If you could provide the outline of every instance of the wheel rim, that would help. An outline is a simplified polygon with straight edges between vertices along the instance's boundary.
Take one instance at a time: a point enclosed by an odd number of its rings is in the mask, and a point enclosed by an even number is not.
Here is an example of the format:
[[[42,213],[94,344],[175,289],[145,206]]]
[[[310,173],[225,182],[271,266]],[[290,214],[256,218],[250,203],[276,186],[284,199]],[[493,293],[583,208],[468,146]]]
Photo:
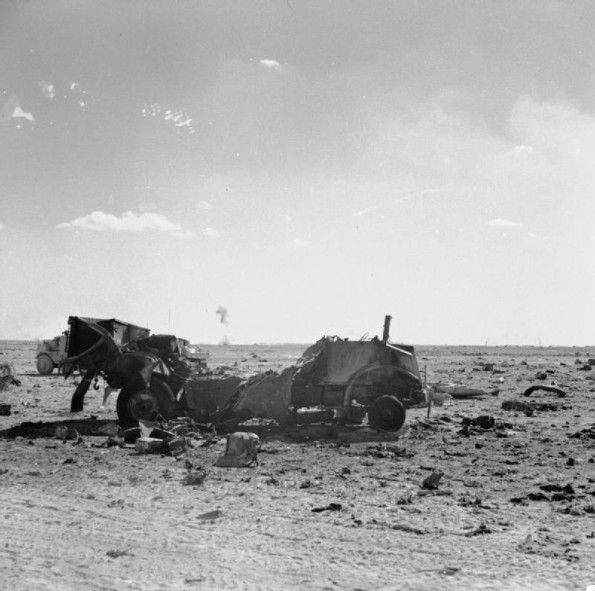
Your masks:
[[[388,364],[379,364],[365,368],[354,377],[347,388],[346,403],[350,405],[354,402],[358,402],[365,405],[369,405],[374,400],[380,396],[389,395],[398,396],[402,392],[407,392],[409,389],[409,380],[396,365]]]
[[[138,420],[153,420],[160,410],[158,403],[153,394],[148,390],[136,390],[131,396],[128,403],[130,414]]]

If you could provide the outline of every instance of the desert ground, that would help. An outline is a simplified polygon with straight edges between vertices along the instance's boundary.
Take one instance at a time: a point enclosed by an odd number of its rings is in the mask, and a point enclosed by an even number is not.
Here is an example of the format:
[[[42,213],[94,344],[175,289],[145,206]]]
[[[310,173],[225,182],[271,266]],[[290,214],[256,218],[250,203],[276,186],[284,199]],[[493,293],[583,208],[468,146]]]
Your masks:
[[[102,390],[87,394],[85,411],[76,416],[95,427],[81,430],[77,439],[56,438],[56,427],[73,417],[69,410],[76,379],[35,373],[35,342],[1,341],[0,363],[14,363],[21,383],[0,390],[0,404],[10,404],[12,414],[0,417],[0,588],[18,590],[189,590],[193,589],[442,590],[481,589],[585,590],[595,583],[595,369],[588,364],[595,348],[417,347],[418,361],[426,369],[428,382],[448,382],[487,390],[489,395],[434,407],[428,421],[426,409],[408,410],[406,426],[397,434],[378,434],[365,427],[355,429],[330,428],[315,439],[309,431],[264,436],[258,467],[222,468],[213,465],[225,450],[225,437],[206,433],[193,437],[186,452],[178,456],[137,453],[134,446],[118,441],[114,399],[101,410]],[[208,346],[210,365],[236,366],[239,371],[280,369],[293,363],[305,346]],[[541,390],[522,395],[532,385],[553,385],[567,393],[564,397]],[[514,400],[538,405],[532,410],[505,410],[502,402]],[[438,470],[444,474],[436,490],[424,489],[422,481]],[[494,417],[485,430],[472,421],[481,415]],[[26,429],[24,422],[43,423]]]

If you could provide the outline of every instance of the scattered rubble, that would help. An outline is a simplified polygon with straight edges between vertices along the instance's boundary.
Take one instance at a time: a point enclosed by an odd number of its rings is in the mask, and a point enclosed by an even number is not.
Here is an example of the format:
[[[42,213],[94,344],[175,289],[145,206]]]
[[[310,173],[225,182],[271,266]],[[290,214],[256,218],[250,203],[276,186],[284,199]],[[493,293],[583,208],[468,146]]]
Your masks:
[[[465,426],[470,426],[479,427],[485,430],[493,428],[495,425],[495,420],[493,416],[485,415],[481,415],[473,419],[465,417],[462,420],[462,424]]]
[[[438,470],[433,472],[427,477],[422,481],[421,485],[424,489],[429,490],[436,490],[439,486],[441,480],[444,475],[442,471]]]
[[[342,504],[333,502],[326,506],[322,507],[316,507],[311,510],[312,512],[317,513],[323,512],[326,511],[341,511],[342,509]]]
[[[583,439],[591,439],[595,440],[595,422],[591,427],[587,427],[583,429],[567,436],[570,438]]]
[[[25,422],[10,428],[0,431],[0,437],[51,438],[55,438],[57,428],[61,426],[69,429],[78,431],[80,437],[85,435],[96,436],[115,436],[120,432],[120,427],[113,420],[98,420],[95,416],[89,419],[77,420],[69,420],[54,422],[46,422],[42,421],[34,422]]]
[[[485,523],[481,523],[478,527],[464,534],[467,537],[474,537],[474,536],[487,534],[494,533],[492,529],[488,527]]]
[[[538,385],[533,385],[524,391],[523,396],[530,396],[534,392],[538,390],[542,390],[547,392],[551,392],[556,394],[560,397],[564,397],[567,395],[565,391],[559,388],[554,386]]]
[[[207,475],[205,471],[199,470],[192,470],[185,476],[183,480],[183,484],[190,486],[198,486],[203,485]]]
[[[10,363],[0,363],[0,390],[1,390],[11,385],[20,386],[21,382],[16,377],[17,374],[14,365]]]
[[[131,555],[129,551],[127,550],[111,550],[106,552],[107,556],[113,559],[119,558],[123,556],[129,556]]]
[[[454,384],[438,382],[430,384],[428,387],[433,396],[436,393],[443,393],[457,399],[474,398],[487,396],[491,393],[485,390],[476,388],[472,388]]]
[[[376,458],[387,458],[392,459],[409,457],[413,457],[414,453],[408,453],[406,448],[396,446],[383,443],[379,443],[374,445],[369,446],[364,453],[364,455]]]
[[[65,440],[75,440],[79,438],[79,433],[77,429],[64,425],[56,427],[55,438]]]
[[[537,411],[557,411],[562,407],[559,403],[526,402],[519,400],[506,400],[502,402],[501,408],[504,410],[518,411],[523,412],[528,416],[532,416]]]
[[[223,515],[223,511],[219,509],[215,509],[215,510],[207,512],[200,514],[197,518],[204,521],[214,521],[214,520],[219,518]]]
[[[574,487],[570,483],[563,486],[557,483],[553,484],[550,483],[539,486],[540,491],[534,492],[530,492],[523,496],[510,498],[510,502],[515,503],[521,503],[525,500],[538,501],[573,501],[576,497],[576,493]]]
[[[579,558],[574,552],[574,545],[582,543],[575,537],[560,536],[549,532],[545,527],[546,531],[541,530],[528,535],[517,547],[517,550],[529,554],[537,554],[545,558],[556,558],[572,562],[579,560]]]
[[[222,467],[246,467],[259,464],[257,455],[261,445],[261,440],[255,433],[243,432],[238,432],[227,435],[225,454],[216,460],[215,466]]]
[[[148,437],[139,437],[135,442],[135,448],[137,452],[142,454],[153,453],[161,453],[165,451],[165,442],[163,439]]]

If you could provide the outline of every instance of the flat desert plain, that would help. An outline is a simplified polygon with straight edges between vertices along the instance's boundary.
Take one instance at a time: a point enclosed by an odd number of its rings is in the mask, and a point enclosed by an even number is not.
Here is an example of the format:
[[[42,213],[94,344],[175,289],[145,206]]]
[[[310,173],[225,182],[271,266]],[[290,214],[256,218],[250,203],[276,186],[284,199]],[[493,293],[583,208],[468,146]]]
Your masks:
[[[377,434],[367,429],[330,429],[315,438],[309,430],[264,436],[258,467],[220,468],[213,465],[225,450],[224,436],[196,438],[185,453],[175,458],[165,455],[139,455],[132,446],[112,445],[109,426],[117,420],[114,400],[105,411],[101,409],[102,390],[89,392],[81,420],[95,416],[106,432],[81,430],[78,440],[56,439],[55,426],[74,417],[68,412],[75,379],[37,375],[34,364],[35,342],[0,342],[0,362],[15,363],[22,384],[0,390],[0,403],[11,404],[12,414],[0,417],[0,588],[18,590],[121,590],[263,589],[375,590],[550,589],[586,591],[595,581],[595,371],[587,364],[595,349],[565,348],[416,347],[420,366],[426,367],[428,382],[449,382],[490,391],[490,395],[433,408],[429,421],[425,409],[408,410],[406,425],[398,435]],[[236,365],[239,371],[280,369],[294,362],[304,346],[208,346],[211,365]],[[511,400],[543,404],[537,411],[507,410],[501,404]],[[525,390],[534,384],[559,387],[566,396],[540,390],[523,397]],[[444,473],[436,490],[424,489],[421,482],[436,471]],[[45,422],[42,429],[8,431],[25,422]],[[486,429],[467,423],[481,415],[494,417]],[[203,475],[192,485],[185,484],[188,474]]]

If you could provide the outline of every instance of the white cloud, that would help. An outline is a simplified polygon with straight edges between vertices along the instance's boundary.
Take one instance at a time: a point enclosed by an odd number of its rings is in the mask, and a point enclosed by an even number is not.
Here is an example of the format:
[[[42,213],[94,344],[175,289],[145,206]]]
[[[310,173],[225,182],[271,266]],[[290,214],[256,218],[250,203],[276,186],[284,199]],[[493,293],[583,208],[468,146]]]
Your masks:
[[[1,231],[4,227],[3,223],[1,221],[0,223],[0,229]]]
[[[194,135],[195,131],[193,124],[193,120],[188,112],[184,111],[174,111],[171,109],[165,109],[158,103],[154,103],[150,104],[145,104],[141,110],[141,114],[145,117],[162,117],[164,121],[172,122],[173,126],[179,129],[184,128],[190,133]]]
[[[71,92],[75,98],[76,102],[83,111],[89,106],[93,99],[89,92],[85,89],[81,87],[77,82],[73,85],[75,86],[71,85]]]
[[[51,82],[40,81],[38,84],[42,92],[46,97],[47,98],[51,100],[51,99],[55,98],[55,94],[56,95],[54,86]]]
[[[532,154],[534,153],[534,149],[532,146],[522,145],[518,145],[514,147],[514,152],[518,154]]]
[[[105,231],[118,232],[139,232],[147,230],[152,230],[178,237],[191,237],[195,235],[187,230],[183,230],[180,225],[170,221],[165,217],[159,214],[146,212],[138,214],[131,211],[126,211],[119,217],[99,211],[95,211],[88,215],[69,222],[60,223],[56,226],[58,229],[75,230],[87,230],[101,232]]]
[[[304,248],[310,246],[310,241],[295,238],[290,244],[292,247],[297,248]]]
[[[198,202],[198,207],[201,209],[207,210],[212,208],[212,206],[209,202],[202,200]]]
[[[192,119],[188,118],[182,121],[179,121],[174,118],[175,122],[176,120],[175,127],[187,127],[192,130]]]
[[[281,65],[278,61],[274,60],[266,59],[262,59],[258,62],[269,69],[279,70],[283,69]]]
[[[218,238],[220,237],[220,233],[214,228],[209,227],[204,230],[205,237],[206,236],[210,238]]]
[[[516,222],[501,218],[496,218],[486,223],[487,225],[495,227],[511,228],[523,226],[520,222]]]
[[[32,114],[27,112],[23,111],[20,106],[16,105],[14,109],[12,116],[14,118],[24,118],[30,121],[34,121],[34,118]]]
[[[532,232],[528,232],[526,236],[532,239],[548,240],[548,236],[542,235],[538,235]]]
[[[357,211],[352,214],[352,217],[357,217],[368,214],[369,213],[379,208],[377,207],[372,207],[368,208],[365,208],[361,210]]]

